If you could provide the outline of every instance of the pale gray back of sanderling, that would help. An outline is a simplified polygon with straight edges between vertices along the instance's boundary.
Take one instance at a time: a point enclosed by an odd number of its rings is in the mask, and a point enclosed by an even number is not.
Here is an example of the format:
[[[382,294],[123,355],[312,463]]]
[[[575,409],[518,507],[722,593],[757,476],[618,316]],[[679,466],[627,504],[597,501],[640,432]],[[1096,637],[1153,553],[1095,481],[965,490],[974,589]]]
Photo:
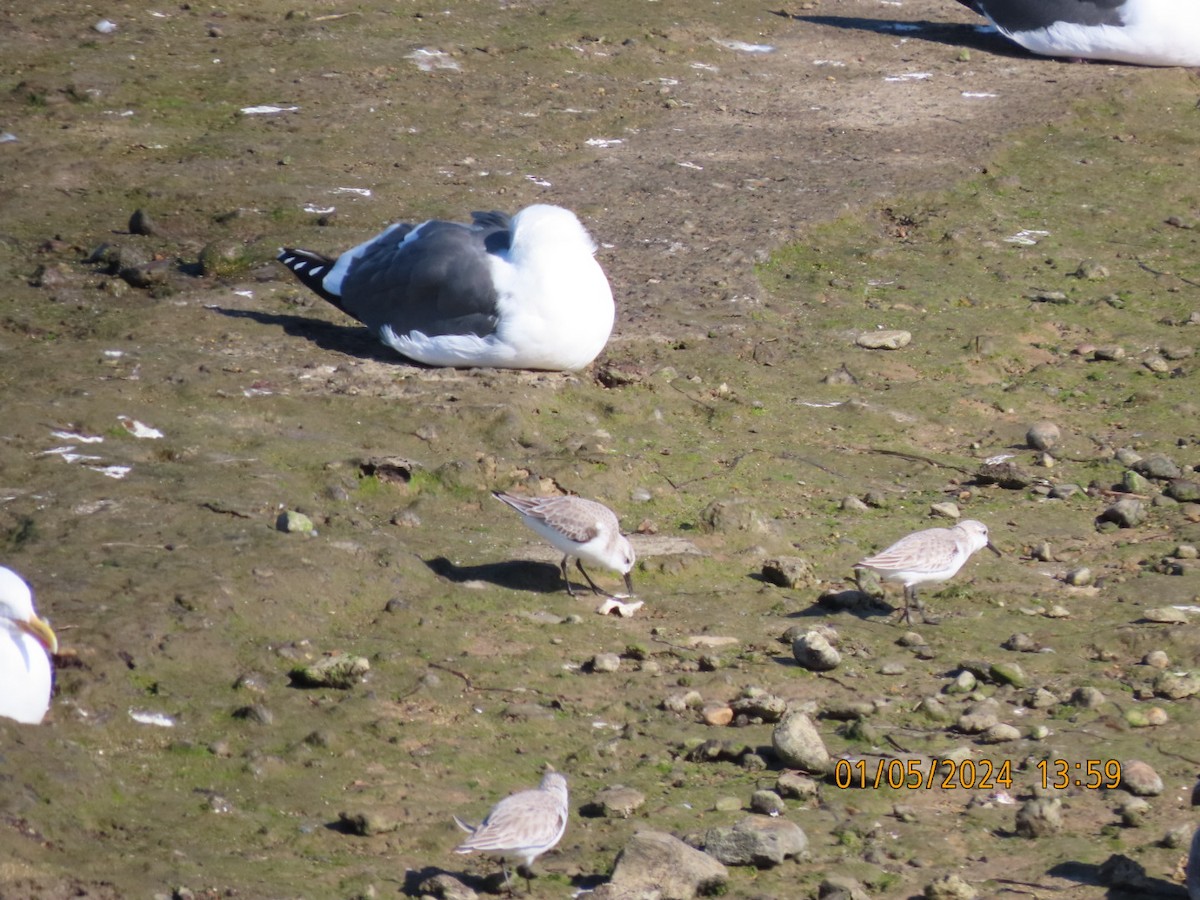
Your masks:
[[[528,498],[495,491],[492,495],[518,512],[526,524],[564,554],[560,566],[569,595],[576,596],[569,580],[568,566],[571,559],[575,559],[577,567],[595,593],[613,597],[598,587],[583,567],[583,561],[615,570],[623,575],[627,594],[633,595],[631,572],[635,559],[635,553],[628,539],[620,531],[619,521],[612,510],[600,503],[572,495]]]
[[[47,622],[38,617],[34,608],[32,594],[26,582],[11,569],[0,566],[0,716],[27,724],[40,724],[49,707],[52,688],[52,669],[50,657],[58,650],[57,638]]]
[[[911,623],[911,607],[916,605],[916,585],[928,582],[941,582],[952,578],[976,551],[985,547],[1000,555],[1000,551],[990,542],[987,526],[976,520],[966,520],[953,527],[927,529],[909,534],[879,553],[864,559],[856,564],[856,569],[865,569],[875,572],[883,582],[903,584],[905,598],[904,621]]]
[[[538,788],[520,791],[505,798],[494,806],[479,826],[471,826],[454,816],[456,824],[471,835],[454,850],[461,854],[480,852],[501,858],[506,887],[509,879],[507,870],[503,864],[505,858],[517,859],[525,869],[524,874],[529,887],[530,868],[536,858],[556,845],[564,833],[568,815],[568,789],[565,777],[552,769],[545,773]]]

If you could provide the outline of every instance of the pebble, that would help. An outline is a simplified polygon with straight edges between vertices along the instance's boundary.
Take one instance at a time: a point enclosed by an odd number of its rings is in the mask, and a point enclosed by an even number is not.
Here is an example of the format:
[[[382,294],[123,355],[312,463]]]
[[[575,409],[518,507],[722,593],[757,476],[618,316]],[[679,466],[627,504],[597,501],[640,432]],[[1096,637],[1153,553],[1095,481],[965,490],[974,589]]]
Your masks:
[[[277,529],[282,532],[290,533],[315,534],[315,527],[311,518],[304,514],[294,510],[286,510],[279,514],[276,523]]]
[[[840,503],[842,511],[860,513],[866,512],[870,509],[865,502],[858,498],[853,496],[844,497]]]
[[[1127,493],[1140,494],[1149,494],[1153,489],[1151,482],[1144,476],[1132,470],[1126,470],[1122,476],[1121,489]]]
[[[926,885],[923,894],[925,900],[974,900],[978,895],[976,889],[956,874],[949,874]]]
[[[818,900],[872,900],[861,882],[849,876],[843,875],[829,875],[824,877],[818,888]]]
[[[634,833],[617,856],[609,883],[597,887],[590,896],[596,900],[612,900],[650,895],[685,899],[723,893],[728,876],[727,868],[711,856],[691,847],[672,835],[664,832],[645,830]]]
[[[708,704],[702,710],[701,715],[704,722],[710,726],[722,727],[727,726],[733,721],[735,715],[734,711],[730,706],[723,704]]]
[[[808,845],[807,837],[801,828],[787,819],[764,816],[747,816],[730,827],[716,827],[708,829],[704,837],[705,853],[726,865],[752,865],[758,868],[769,868],[780,864],[788,858],[797,856],[804,852]]]
[[[1163,491],[1166,496],[1180,503],[1194,503],[1200,501],[1200,483],[1180,478],[1172,478]],[[1197,558],[1193,556],[1179,558]],[[1195,552],[1194,546],[1191,551]]]
[[[812,565],[805,559],[801,557],[788,556],[770,559],[763,563],[761,573],[764,580],[769,583],[783,588],[798,589],[814,585],[817,581]]]
[[[338,827],[347,833],[359,836],[368,836],[393,832],[399,829],[400,823],[376,812],[365,812],[351,813],[342,811],[338,813]]]
[[[1141,523],[1144,518],[1144,508],[1141,501],[1133,498],[1124,498],[1106,508],[1097,519],[1102,522],[1112,522],[1122,528],[1133,527]]]
[[[1200,694],[1200,675],[1188,673],[1162,672],[1154,679],[1153,690],[1155,695],[1171,700],[1178,700]]]
[[[1163,792],[1164,786],[1162,779],[1150,765],[1140,760],[1132,760],[1121,764],[1120,787],[1137,797],[1147,797],[1158,796]]]
[[[1178,464],[1169,457],[1163,454],[1156,453],[1145,457],[1133,463],[1130,467],[1140,474],[1152,479],[1161,480],[1175,479],[1181,477],[1182,471]]]
[[[1108,268],[1092,259],[1084,259],[1079,265],[1074,274],[1076,277],[1087,280],[1102,280],[1108,278],[1110,274]]]
[[[1037,652],[1041,649],[1041,645],[1034,640],[1031,636],[1025,633],[1016,633],[1006,640],[1002,645],[1003,649],[1009,650],[1015,652]]]
[[[765,722],[776,722],[787,712],[787,701],[778,695],[770,694],[760,689],[747,688],[743,696],[730,703],[736,715],[742,715]]]
[[[1083,488],[1079,485],[1071,483],[1060,483],[1052,487],[1049,496],[1053,499],[1065,500],[1084,493]]]
[[[960,715],[956,727],[961,731],[968,734],[981,734],[999,723],[998,706],[992,701],[985,701],[972,705]]]
[[[1148,652],[1142,659],[1142,664],[1159,669],[1165,669],[1170,666],[1170,657],[1166,652],[1160,649],[1156,649]]]
[[[798,711],[790,711],[778,722],[772,732],[772,746],[776,755],[783,765],[808,772],[825,773],[832,767],[832,761],[821,737],[811,719],[805,713]]]
[[[776,783],[775,789],[779,796],[803,800],[815,799],[818,795],[820,790],[818,782],[811,777],[796,772],[784,771],[779,776]]]
[[[261,704],[251,704],[239,708],[233,712],[233,717],[254,723],[259,725],[268,726],[272,724],[274,719],[273,713],[266,707]]]
[[[1069,585],[1078,587],[1082,587],[1090,585],[1094,582],[1094,576],[1090,568],[1085,566],[1069,570],[1064,577],[1064,582]]]
[[[1019,729],[1006,723],[998,723],[985,730],[981,735],[981,740],[986,743],[1001,743],[1019,740],[1021,736]]]
[[[1156,727],[1167,724],[1170,720],[1169,714],[1160,707],[1151,707],[1147,709],[1140,707],[1130,707],[1125,714],[1125,720],[1131,727]]]
[[[1141,797],[1131,797],[1117,807],[1117,812],[1122,822],[1125,827],[1137,827],[1143,824],[1145,819],[1151,811],[1151,805]]]
[[[619,655],[615,653],[600,653],[592,657],[588,667],[592,673],[613,673],[619,671],[621,664],[621,659]]]
[[[1015,830],[1018,835],[1029,838],[1043,837],[1055,834],[1061,830],[1063,822],[1061,801],[1056,797],[1041,797],[1026,801],[1018,811],[1015,818]]]
[[[753,812],[763,815],[778,816],[786,812],[786,805],[780,795],[772,790],[756,790],[751,796],[750,808]]]
[[[1106,345],[1095,348],[1092,355],[1092,359],[1099,361],[1118,361],[1124,359],[1126,355],[1124,348],[1118,345]]]
[[[912,337],[910,332],[903,330],[880,330],[863,333],[855,341],[856,345],[865,349],[873,349],[894,350],[901,349],[911,343]]]
[[[1027,677],[1022,668],[1016,662],[1001,662],[993,664],[989,667],[988,674],[993,681],[1000,684],[1007,684],[1020,689],[1026,685]]]
[[[792,645],[793,656],[800,666],[811,671],[829,671],[837,667],[841,661],[841,655],[825,636],[816,630],[812,630],[797,638]]]
[[[1072,705],[1088,709],[1094,709],[1098,708],[1108,701],[1107,699],[1099,689],[1092,686],[1082,686],[1075,689],[1070,696],[1069,701]]]
[[[129,220],[128,229],[131,233],[136,235],[153,236],[159,232],[157,224],[144,209],[139,208],[134,211]]]
[[[337,654],[323,657],[314,663],[294,668],[288,673],[293,685],[300,687],[329,687],[341,689],[347,689],[359,683],[370,667],[367,659],[343,654]]]
[[[1161,607],[1144,610],[1142,617],[1145,621],[1158,624],[1187,624],[1188,616],[1184,611],[1173,607]]]
[[[1028,430],[1026,436],[1026,442],[1030,448],[1040,451],[1048,451],[1054,448],[1059,442],[1061,438],[1061,432],[1058,425],[1050,421],[1040,421],[1031,426]]]
[[[618,784],[606,788],[598,792],[594,797],[593,804],[605,818],[628,818],[645,803],[645,795],[633,788]]]
[[[953,502],[947,501],[932,504],[930,508],[930,516],[937,518],[944,518],[954,520],[961,518],[961,513],[957,504]]]

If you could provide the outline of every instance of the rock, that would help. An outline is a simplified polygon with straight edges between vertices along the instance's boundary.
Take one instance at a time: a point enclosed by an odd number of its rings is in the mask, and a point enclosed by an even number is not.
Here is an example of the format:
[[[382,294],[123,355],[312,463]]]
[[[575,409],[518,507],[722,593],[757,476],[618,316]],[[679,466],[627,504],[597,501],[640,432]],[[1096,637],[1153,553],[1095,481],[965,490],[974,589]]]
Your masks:
[[[1075,496],[1081,495],[1085,492],[1082,487],[1076,484],[1070,483],[1055,484],[1052,488],[1049,495],[1051,499],[1065,500]]]
[[[1040,451],[1050,451],[1058,444],[1061,438],[1060,428],[1053,421],[1040,421],[1031,426],[1028,430],[1026,436],[1026,442],[1030,448]]]
[[[783,716],[787,709],[787,701],[781,697],[761,690],[747,689],[744,696],[735,700],[730,704],[735,714],[740,716],[744,715],[750,719],[759,719],[765,722],[776,722]]]
[[[200,251],[199,262],[202,274],[206,277],[227,277],[245,272],[249,267],[251,262],[245,246],[239,241],[230,239],[221,239],[209,243]]]
[[[932,504],[930,508],[930,515],[936,518],[944,518],[953,520],[957,520],[961,517],[961,513],[957,504],[953,502],[947,501]]]
[[[976,890],[969,884],[956,874],[949,874],[927,885],[924,892],[925,900],[974,900],[978,895]]]
[[[1064,576],[1064,582],[1071,586],[1082,587],[1091,585],[1094,581],[1094,575],[1090,568],[1083,566],[1068,571]]]
[[[786,806],[780,795],[771,790],[757,790],[751,795],[750,808],[754,813],[773,817],[778,816],[786,812]]]
[[[776,725],[772,734],[772,746],[779,760],[787,767],[823,774],[830,770],[832,763],[828,752],[819,733],[808,716],[804,712],[790,711]]]
[[[816,578],[811,564],[803,558],[790,556],[770,559],[763,563],[761,573],[764,580],[773,585],[793,589],[798,589],[816,584]]]
[[[419,896],[437,898],[437,900],[477,900],[479,894],[450,874],[445,872],[440,872],[422,881],[417,888]]]
[[[1178,464],[1168,457],[1162,454],[1152,454],[1135,462],[1131,466],[1136,472],[1148,478],[1159,480],[1179,479],[1183,473]]]
[[[1126,352],[1123,347],[1116,345],[1103,345],[1105,346],[1096,347],[1092,355],[1092,359],[1096,361],[1119,361],[1125,358]]]
[[[986,462],[978,468],[975,478],[981,484],[996,484],[1002,488],[1012,490],[1022,490],[1028,487],[1036,481],[1035,477],[1021,466],[1011,460],[1005,460],[997,462]]]
[[[1002,662],[989,665],[988,676],[994,683],[1005,684],[1018,688],[1023,688],[1027,681],[1027,677],[1022,668],[1016,662]]]
[[[818,796],[820,789],[818,782],[810,777],[795,772],[785,771],[779,775],[776,785],[776,792],[783,797],[805,800],[811,799]]]
[[[1074,273],[1075,277],[1086,280],[1102,280],[1108,278],[1110,273],[1106,267],[1092,259],[1084,259]]]
[[[1188,624],[1188,615],[1184,611],[1173,607],[1158,607],[1144,610],[1142,617],[1145,621],[1158,624]]]
[[[1076,706],[1089,709],[1095,709],[1107,702],[1103,693],[1097,688],[1090,686],[1082,686],[1075,689],[1070,696],[1069,702]]]
[[[1019,730],[1014,726],[1004,723],[997,723],[982,733],[981,740],[986,743],[1001,743],[1019,740],[1021,736]]]
[[[701,714],[703,720],[708,726],[722,727],[727,726],[734,720],[734,710],[728,705],[721,703],[707,705],[702,709]]]
[[[139,208],[131,215],[128,226],[128,229],[132,234],[150,236],[155,235],[159,229],[148,213],[143,209]]]
[[[829,875],[824,878],[818,887],[818,900],[871,900],[862,883],[850,876],[838,875]]]
[[[1151,493],[1154,489],[1153,484],[1144,476],[1132,470],[1127,470],[1122,474],[1121,490],[1127,493],[1145,495]]]
[[[618,784],[605,788],[597,793],[593,801],[593,806],[598,810],[600,815],[609,818],[628,818],[645,803],[645,795],[635,789]]]
[[[1162,779],[1150,765],[1140,760],[1131,760],[1121,765],[1120,787],[1137,797],[1150,797],[1160,795],[1163,791],[1164,785]]]
[[[864,333],[858,336],[855,342],[857,346],[866,349],[875,349],[894,350],[903,348],[911,342],[912,336],[910,332],[903,330],[878,330]]]
[[[998,706],[990,700],[971,705],[959,718],[957,724],[959,730],[967,734],[981,734],[999,723]]]
[[[398,830],[400,823],[375,812],[348,813],[343,811],[338,813],[338,827],[346,833],[361,836],[368,836],[392,832]]]
[[[1170,667],[1170,656],[1164,651],[1160,649],[1149,651],[1143,658],[1141,664],[1161,670]]]
[[[728,533],[742,531],[754,533],[764,533],[770,530],[761,513],[745,499],[714,500],[701,512],[700,521],[704,530],[713,533]]]
[[[683,693],[671,694],[662,701],[662,706],[665,710],[681,714],[691,708],[701,707],[703,703],[703,697],[698,691],[693,690]]]
[[[690,900],[699,895],[712,895],[722,891],[728,879],[727,868],[709,855],[693,848],[666,832],[642,831],[634,834],[617,856],[609,883],[598,887],[591,895],[594,900],[631,900],[644,897],[656,897],[660,900]]]
[[[621,664],[621,660],[619,655],[615,653],[601,653],[594,656],[590,661],[588,668],[595,673],[611,673],[619,671]]]
[[[273,723],[274,717],[272,712],[268,708],[261,704],[252,704],[238,708],[233,713],[233,717],[242,720],[251,722],[258,725],[269,726]]]
[[[1141,797],[1131,797],[1117,807],[1116,811],[1125,827],[1137,827],[1141,825],[1151,810],[1150,804]]]
[[[1182,503],[1200,502],[1200,483],[1180,478],[1172,478],[1164,490],[1164,494],[1172,499]]]
[[[347,689],[359,683],[370,667],[367,659],[343,654],[338,654],[324,657],[312,664],[295,667],[289,673],[292,684],[298,687],[329,687],[341,689]]]
[[[785,859],[802,853],[807,847],[807,837],[799,826],[786,819],[761,816],[748,816],[731,827],[716,827],[708,829],[704,838],[705,852],[726,865],[753,865],[759,868],[769,868],[782,863]]]
[[[1153,683],[1153,690],[1155,695],[1172,700],[1180,700],[1200,693],[1200,675],[1188,673],[1162,672],[1155,679]]]
[[[1135,527],[1144,519],[1144,511],[1142,502],[1134,498],[1123,498],[1105,509],[1098,518],[1102,522],[1113,522],[1122,528]]]
[[[1018,835],[1029,838],[1045,837],[1056,833],[1062,829],[1062,802],[1056,797],[1042,797],[1026,801],[1016,814],[1015,830]]]
[[[810,631],[796,639],[792,647],[793,655],[799,665],[811,671],[829,671],[837,667],[841,661],[840,653],[836,650],[822,634],[815,630]]]
[[[277,517],[276,527],[280,532],[291,533],[315,534],[315,527],[313,521],[305,514],[292,510],[286,510]]]
[[[1023,633],[1016,633],[1012,635],[1001,645],[1003,649],[1009,650],[1015,652],[1022,652],[1026,653],[1037,652],[1041,649],[1041,645],[1032,638],[1029,634]]]

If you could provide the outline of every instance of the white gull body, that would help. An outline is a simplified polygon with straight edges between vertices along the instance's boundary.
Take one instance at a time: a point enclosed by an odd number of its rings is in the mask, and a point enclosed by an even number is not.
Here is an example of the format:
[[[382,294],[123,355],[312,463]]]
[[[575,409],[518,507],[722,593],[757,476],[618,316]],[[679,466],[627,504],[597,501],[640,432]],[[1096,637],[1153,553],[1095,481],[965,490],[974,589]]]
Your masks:
[[[1113,61],[1152,66],[1200,66],[1200,3],[1195,0],[959,0],[988,18],[1002,34],[1034,53],[1051,56]]]
[[[594,255],[597,246],[573,212],[557,206],[540,204],[527,207],[511,217],[499,212],[473,213],[471,225],[433,220],[417,225],[399,223],[334,259],[309,251],[284,248],[277,257],[307,286],[370,329],[384,343],[410,359],[433,366],[490,367],[571,371],[586,366],[604,349],[614,325],[615,308],[610,285]]]
[[[37,616],[33,604],[31,591],[23,579],[10,569],[0,566],[0,716],[28,724],[40,724],[49,708],[52,684],[52,675],[50,655],[57,652],[57,640],[48,623]]]
[[[564,833],[568,816],[568,789],[565,777],[557,771],[547,771],[538,788],[515,793],[498,802],[479,826],[470,826],[455,816],[454,821],[471,836],[454,849],[456,853],[465,854],[478,851],[500,858],[515,858],[528,870],[536,858],[556,845]],[[504,870],[506,885],[509,874]]]
[[[856,564],[856,568],[868,569],[876,573],[882,582],[903,584],[905,600],[904,621],[911,621],[910,606],[916,602],[916,587],[922,583],[946,581],[953,577],[975,552],[986,547],[999,555],[1000,551],[991,543],[986,525],[976,520],[965,520],[952,528],[934,528],[911,533],[877,554],[866,558]]]
[[[620,531],[619,522],[612,510],[598,502],[571,495],[563,496],[527,498],[494,491],[492,495],[518,512],[526,524],[564,554],[560,567],[570,595],[575,596],[568,575],[568,563],[573,559],[595,593],[604,594],[583,568],[583,561],[617,571],[624,576],[627,594],[632,595],[631,571],[635,561],[635,553],[628,539]]]

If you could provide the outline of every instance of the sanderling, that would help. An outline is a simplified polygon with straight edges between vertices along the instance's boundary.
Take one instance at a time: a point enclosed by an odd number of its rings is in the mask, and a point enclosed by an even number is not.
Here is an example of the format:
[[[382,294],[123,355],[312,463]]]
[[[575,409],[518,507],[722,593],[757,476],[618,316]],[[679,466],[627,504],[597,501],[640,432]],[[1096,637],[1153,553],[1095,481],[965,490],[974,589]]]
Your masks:
[[[33,605],[31,592],[25,581],[10,569],[0,566],[0,716],[29,724],[39,724],[48,709],[51,695],[52,677],[50,656],[58,651],[57,639],[49,624],[37,616]]]
[[[855,567],[874,571],[883,582],[904,584],[905,607],[903,617],[905,622],[911,623],[911,607],[916,605],[916,586],[926,582],[941,582],[952,578],[973,553],[986,546],[999,556],[1001,552],[990,542],[987,526],[977,520],[966,520],[951,528],[934,528],[911,533],[879,553],[861,560]]]
[[[566,778],[551,768],[543,777],[538,788],[520,791],[505,798],[494,806],[480,825],[473,827],[454,816],[455,823],[471,836],[455,849],[456,853],[465,854],[478,851],[500,858],[506,887],[510,878],[504,863],[504,858],[517,858],[524,869],[523,874],[530,889],[530,869],[535,859],[556,845],[564,833],[568,815],[568,791]]]
[[[411,359],[433,366],[576,370],[588,365],[605,347],[614,325],[615,307],[608,279],[595,258],[596,244],[571,210],[537,203],[511,217],[501,212],[473,212],[471,224],[432,220],[416,225],[400,223],[335,258],[303,249],[283,248],[278,257],[306,286],[369,328],[384,343]]]
[[[568,563],[573,557],[579,569],[595,593],[612,597],[598,587],[583,567],[583,561],[616,570],[624,576],[627,595],[632,596],[631,570],[635,561],[634,551],[628,539],[621,534],[618,519],[612,511],[601,503],[572,495],[526,498],[495,491],[492,495],[517,511],[527,525],[565,554],[560,566],[569,594],[575,596],[568,574]]]

